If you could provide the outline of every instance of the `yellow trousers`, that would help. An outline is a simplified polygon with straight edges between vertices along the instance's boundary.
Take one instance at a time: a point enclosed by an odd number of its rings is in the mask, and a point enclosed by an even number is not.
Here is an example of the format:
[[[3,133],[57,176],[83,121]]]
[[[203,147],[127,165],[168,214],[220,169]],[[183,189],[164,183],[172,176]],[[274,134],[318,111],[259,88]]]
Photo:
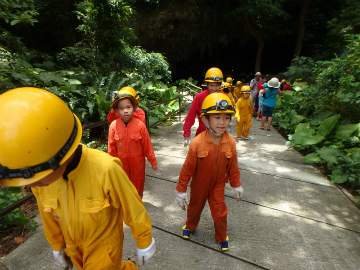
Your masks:
[[[237,121],[236,123],[237,131],[237,136],[239,139],[242,135],[242,137],[247,137],[249,133],[250,129],[252,125],[251,116],[251,114],[245,115],[245,116],[240,114],[240,122]]]

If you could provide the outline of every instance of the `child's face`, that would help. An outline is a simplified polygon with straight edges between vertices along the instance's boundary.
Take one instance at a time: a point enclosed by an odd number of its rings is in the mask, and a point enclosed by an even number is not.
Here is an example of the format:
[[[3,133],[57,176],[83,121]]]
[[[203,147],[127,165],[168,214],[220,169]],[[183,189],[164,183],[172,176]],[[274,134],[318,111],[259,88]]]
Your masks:
[[[117,112],[124,123],[129,123],[131,120],[133,116],[134,112],[134,108],[132,103],[130,99],[129,98],[125,98],[118,101],[117,104],[116,112]]]
[[[211,93],[215,93],[220,91],[221,83],[215,82],[207,82],[208,89],[210,93],[211,95]]]
[[[222,135],[230,125],[231,118],[230,114],[227,114],[224,113],[220,114],[211,114],[210,113],[209,118],[205,117],[206,120],[209,125],[213,131],[217,133]]]
[[[263,78],[262,81],[264,83],[268,82],[267,81],[267,78]]]
[[[250,95],[249,93],[243,93],[242,96],[243,99],[248,99]]]

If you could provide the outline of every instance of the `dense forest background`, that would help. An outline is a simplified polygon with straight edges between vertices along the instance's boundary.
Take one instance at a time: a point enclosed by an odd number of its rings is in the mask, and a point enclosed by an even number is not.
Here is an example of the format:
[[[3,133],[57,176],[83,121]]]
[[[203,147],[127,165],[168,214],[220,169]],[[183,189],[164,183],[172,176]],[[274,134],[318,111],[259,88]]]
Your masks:
[[[4,42],[4,33],[8,33],[6,41],[10,42],[8,35],[16,37],[29,49],[54,56],[63,63],[67,61],[84,65],[94,53],[104,56],[111,56],[114,62],[118,62],[114,69],[123,69],[131,65],[131,60],[120,57],[126,49],[126,45],[139,46],[149,52],[160,53],[165,56],[170,66],[173,80],[192,77],[200,81],[209,67],[216,66],[222,69],[226,76],[232,76],[239,79],[258,70],[266,74],[277,74],[286,70],[294,56],[307,56],[319,60],[330,59],[344,50],[344,33],[359,33],[360,24],[358,15],[360,10],[358,1],[350,0],[334,0],[330,1],[320,0],[258,0],[254,1],[240,0],[221,1],[217,0],[141,0],[119,1],[97,0],[88,1],[70,0],[57,1],[23,0],[10,1],[4,0],[0,5],[1,13],[0,28],[3,32],[0,44],[13,51],[18,51],[13,41],[9,43]],[[109,73],[109,68],[101,69]]]

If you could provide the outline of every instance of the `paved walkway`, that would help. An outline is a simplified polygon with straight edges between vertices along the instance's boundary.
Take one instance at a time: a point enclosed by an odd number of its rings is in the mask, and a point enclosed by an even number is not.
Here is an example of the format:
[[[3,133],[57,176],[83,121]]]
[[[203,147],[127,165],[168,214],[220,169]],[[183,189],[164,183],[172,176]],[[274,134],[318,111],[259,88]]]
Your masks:
[[[171,126],[159,127],[160,133],[151,135],[160,171],[154,174],[148,166],[143,200],[152,220],[153,234],[157,242],[157,250],[151,261],[144,269],[184,270],[191,269],[322,269],[330,270],[335,269],[360,269],[360,211],[348,197],[311,166],[302,163],[302,156],[295,151],[286,147],[284,138],[275,130],[268,131],[259,129],[260,122],[254,119],[248,141],[237,142],[238,158],[244,192],[244,199],[239,205],[236,201],[231,186],[226,186],[226,203],[228,207],[228,232],[230,239],[230,251],[220,252],[215,241],[211,215],[208,205],[204,208],[199,225],[190,241],[184,240],[180,237],[181,228],[186,218],[186,212],[180,209],[175,200],[175,189],[180,171],[188,149],[183,147],[182,123],[176,123]],[[50,247],[44,239],[42,226],[35,235],[0,262],[10,270],[25,269],[60,269],[53,261]],[[129,229],[125,227],[125,238],[123,259],[136,257],[136,246]],[[235,120],[233,118],[230,134],[236,138]],[[192,128],[195,135],[196,127]]]

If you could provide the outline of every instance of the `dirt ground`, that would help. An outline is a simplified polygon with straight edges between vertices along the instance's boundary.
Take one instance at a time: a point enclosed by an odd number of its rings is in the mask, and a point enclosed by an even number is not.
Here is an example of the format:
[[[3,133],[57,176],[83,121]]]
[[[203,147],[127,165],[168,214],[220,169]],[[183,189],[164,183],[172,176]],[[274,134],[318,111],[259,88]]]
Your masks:
[[[25,225],[21,227],[15,226],[9,226],[5,229],[0,232],[1,237],[0,244],[0,258],[4,257],[23,243],[32,235],[28,228]],[[27,217],[31,218],[35,217],[38,212],[36,200],[37,199],[33,198],[27,202],[20,207],[20,211],[24,213]],[[34,216],[34,212],[36,213]]]

